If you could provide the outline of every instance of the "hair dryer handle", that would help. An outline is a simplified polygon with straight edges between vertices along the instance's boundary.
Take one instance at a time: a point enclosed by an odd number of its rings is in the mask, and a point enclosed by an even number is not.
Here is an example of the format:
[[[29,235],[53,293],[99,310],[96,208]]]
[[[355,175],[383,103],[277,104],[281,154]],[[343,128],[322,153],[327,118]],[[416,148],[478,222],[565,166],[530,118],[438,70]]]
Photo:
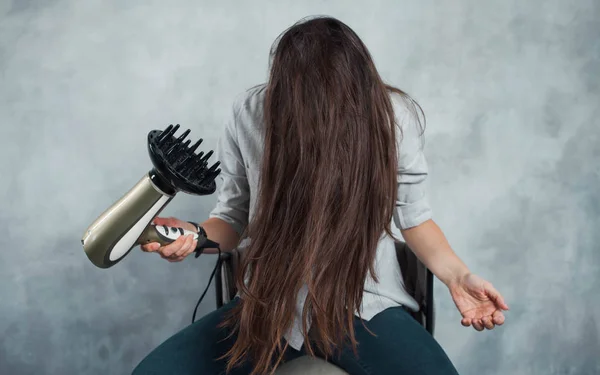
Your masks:
[[[149,225],[138,239],[137,243],[141,245],[155,242],[159,243],[163,246],[168,245],[182,236],[193,235],[193,238],[198,241],[195,250],[197,258],[202,253],[205,248],[218,248],[219,244],[210,240],[203,234],[177,227],[170,227],[162,225]]]
[[[101,215],[96,220],[86,231],[82,239],[82,244],[88,257],[93,264],[101,268],[108,268],[117,263],[128,254],[131,249],[138,244],[138,239],[151,222],[172,199],[175,195],[167,194],[160,190],[153,181],[154,177],[152,172],[143,177],[135,186]]]

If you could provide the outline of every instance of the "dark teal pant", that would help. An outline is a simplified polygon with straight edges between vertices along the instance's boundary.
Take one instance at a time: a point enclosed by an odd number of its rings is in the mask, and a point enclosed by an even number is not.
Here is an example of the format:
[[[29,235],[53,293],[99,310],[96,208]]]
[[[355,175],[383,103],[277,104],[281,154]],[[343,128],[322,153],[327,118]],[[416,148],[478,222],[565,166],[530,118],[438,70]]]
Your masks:
[[[367,332],[357,317],[355,321],[356,336],[359,343],[357,358],[350,347],[345,349],[329,361],[353,375],[454,375],[458,373],[443,350],[433,337],[401,307],[384,310],[365,324],[376,336]],[[216,328],[222,319],[224,312],[230,309],[238,301],[235,300],[202,318],[171,337],[148,355],[134,370],[133,375],[225,375],[226,362],[214,360],[222,356],[232,346],[234,338],[226,339],[229,333],[226,329]],[[229,373],[233,375],[248,375],[252,371],[247,364]],[[305,353],[289,348],[285,354],[285,360],[289,361]]]

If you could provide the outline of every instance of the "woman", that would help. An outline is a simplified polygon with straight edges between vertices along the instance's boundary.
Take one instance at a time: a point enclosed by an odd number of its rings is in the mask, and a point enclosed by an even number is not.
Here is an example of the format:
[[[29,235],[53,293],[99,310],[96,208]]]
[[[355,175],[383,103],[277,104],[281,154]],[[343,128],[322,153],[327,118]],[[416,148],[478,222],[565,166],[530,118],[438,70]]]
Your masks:
[[[269,374],[281,363],[306,353],[323,357],[351,374],[457,374],[442,348],[405,310],[419,308],[415,300],[404,290],[391,231],[392,220],[400,228],[404,239],[420,260],[446,285],[463,317],[462,323],[479,331],[503,324],[507,305],[490,283],[470,273],[453,251],[433,219],[422,187],[428,171],[423,153],[417,106],[403,91],[384,85],[364,44],[348,26],[333,18],[318,18],[298,23],[282,34],[273,49],[269,83],[250,89],[237,99],[218,148],[222,180],[215,209],[200,227],[227,252],[237,247],[241,239],[250,238],[241,277],[237,277],[241,297],[194,323],[158,347],[137,368],[134,374]],[[191,253],[196,245],[192,238],[182,238],[165,247],[149,243],[142,250],[159,253],[170,261],[181,261]],[[196,230],[195,225],[173,218],[156,218],[156,223]]]

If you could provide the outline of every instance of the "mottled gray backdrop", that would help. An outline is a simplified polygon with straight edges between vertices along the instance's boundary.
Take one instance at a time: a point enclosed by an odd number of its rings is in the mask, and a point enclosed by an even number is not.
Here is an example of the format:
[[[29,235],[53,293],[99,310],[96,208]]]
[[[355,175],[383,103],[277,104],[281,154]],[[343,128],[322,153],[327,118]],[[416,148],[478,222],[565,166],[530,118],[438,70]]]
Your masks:
[[[150,168],[144,137],[149,130],[180,122],[206,141],[204,148],[213,146],[235,95],[266,78],[269,46],[279,33],[303,16],[324,14],[338,17],[353,27],[368,45],[384,78],[415,96],[428,115],[427,152],[431,165],[430,194],[437,220],[455,248],[473,270],[492,281],[503,293],[512,308],[502,329],[480,333],[461,327],[459,315],[443,285],[437,284],[437,337],[462,374],[600,374],[600,2],[595,0],[459,1],[236,1],[0,0],[0,228],[0,374],[125,374],[154,347],[188,323],[198,295],[205,286],[216,257],[205,256],[175,265],[138,250],[112,269],[98,270],[86,259],[79,242],[85,228]],[[214,202],[214,196],[196,198],[180,194],[164,213],[203,221]],[[201,315],[215,308],[212,292],[201,308]]]

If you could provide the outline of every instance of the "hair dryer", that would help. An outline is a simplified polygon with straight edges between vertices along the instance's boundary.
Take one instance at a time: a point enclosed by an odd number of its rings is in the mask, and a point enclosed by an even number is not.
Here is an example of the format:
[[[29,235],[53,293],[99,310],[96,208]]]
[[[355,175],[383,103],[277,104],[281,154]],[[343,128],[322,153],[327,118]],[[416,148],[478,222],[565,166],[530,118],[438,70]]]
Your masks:
[[[219,246],[205,237],[205,233],[196,233],[177,228],[151,225],[152,221],[179,191],[195,195],[210,195],[216,191],[215,179],[220,172],[218,161],[209,168],[208,161],[214,151],[195,153],[203,140],[200,139],[190,147],[190,140],[184,141],[190,132],[189,128],[176,139],[175,134],[180,126],[169,125],[164,131],[154,130],[149,132],[147,139],[148,149],[153,167],[135,186],[103,213],[87,228],[81,241],[85,252],[91,262],[99,268],[109,268],[124,258],[135,246],[151,242],[158,242],[164,245],[173,241],[182,235],[193,234],[198,241],[196,250],[198,256],[203,248]]]

